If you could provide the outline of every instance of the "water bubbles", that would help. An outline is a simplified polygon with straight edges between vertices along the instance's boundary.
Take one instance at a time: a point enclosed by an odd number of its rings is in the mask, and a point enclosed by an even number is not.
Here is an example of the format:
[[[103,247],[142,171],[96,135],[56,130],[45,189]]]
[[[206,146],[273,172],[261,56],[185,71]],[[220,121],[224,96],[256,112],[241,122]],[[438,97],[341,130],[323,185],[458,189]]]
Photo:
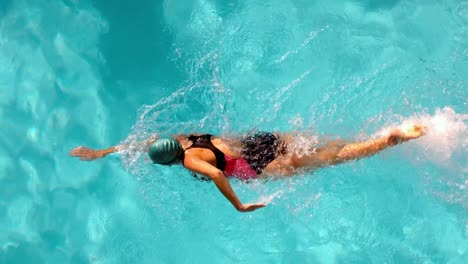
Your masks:
[[[258,203],[262,203],[266,205],[272,203],[274,199],[278,198],[282,197],[280,196],[285,192],[282,190],[277,190],[277,191],[270,194],[262,195],[259,198]]]
[[[446,107],[442,109],[437,109],[433,116],[426,115],[413,121],[418,121],[428,127],[428,133],[417,142],[418,145],[424,149],[425,156],[427,157],[436,163],[441,164],[451,158],[455,151],[459,150],[466,153],[467,149],[466,150],[468,136],[465,122],[468,122],[468,115],[464,114],[457,114],[451,107]]]
[[[468,136],[467,127],[468,115],[463,113],[458,113],[451,107],[437,108],[433,115],[428,114],[416,115],[404,120],[402,124],[397,127],[403,130],[415,124],[421,124],[427,126],[427,134],[403,146],[406,151],[406,157],[415,164],[416,168],[415,173],[421,173],[424,178],[425,187],[431,195],[449,204],[459,205],[463,207],[468,207],[468,196],[466,190],[468,187],[468,181],[466,177],[468,169],[467,163],[468,149],[467,150]],[[380,133],[387,133],[392,128],[386,128]]]
[[[290,138],[291,142],[287,144],[288,150],[288,152],[293,153],[295,153],[299,158],[303,156],[310,155],[310,154],[315,152],[316,150],[317,145],[319,144],[319,140],[317,135],[309,134],[311,133],[302,132],[300,133],[296,133],[291,137]]]
[[[466,123],[468,120],[468,114],[459,114],[449,107],[444,107],[444,108],[436,110],[434,115],[424,114],[418,114],[403,120],[401,124],[396,127],[404,132],[410,129],[415,125],[422,125],[427,127],[427,134],[413,142],[420,148],[422,153],[433,162],[443,165],[443,163],[450,159],[455,152],[460,151],[465,152],[467,151],[466,147],[468,142],[468,136]],[[395,128],[394,124],[381,129],[372,136],[375,137],[379,137],[387,135]]]

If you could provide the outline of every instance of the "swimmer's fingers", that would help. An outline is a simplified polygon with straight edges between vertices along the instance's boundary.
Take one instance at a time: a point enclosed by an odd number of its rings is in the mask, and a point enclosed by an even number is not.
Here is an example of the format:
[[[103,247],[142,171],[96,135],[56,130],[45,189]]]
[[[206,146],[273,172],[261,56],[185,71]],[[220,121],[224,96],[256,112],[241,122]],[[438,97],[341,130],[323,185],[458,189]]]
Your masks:
[[[89,152],[91,149],[88,148],[83,146],[79,146],[79,147],[72,149],[69,153],[70,156],[80,157]]]
[[[265,204],[261,203],[257,204],[243,204],[239,209],[240,212],[250,212],[266,206]]]
[[[428,127],[425,125],[416,125],[415,124],[414,129],[416,132],[417,133],[419,133],[418,137],[423,136],[428,133]]]
[[[79,157],[81,161],[82,160],[87,161],[102,157],[102,155],[100,155],[99,151],[94,150],[83,146],[78,146],[80,147],[75,148],[70,151],[69,155],[75,157]]]
[[[416,124],[417,125],[413,125],[395,129],[396,130],[392,131],[389,137],[389,140],[391,143],[393,145],[407,141],[418,138],[425,135],[427,132],[428,128],[424,125],[420,125]]]

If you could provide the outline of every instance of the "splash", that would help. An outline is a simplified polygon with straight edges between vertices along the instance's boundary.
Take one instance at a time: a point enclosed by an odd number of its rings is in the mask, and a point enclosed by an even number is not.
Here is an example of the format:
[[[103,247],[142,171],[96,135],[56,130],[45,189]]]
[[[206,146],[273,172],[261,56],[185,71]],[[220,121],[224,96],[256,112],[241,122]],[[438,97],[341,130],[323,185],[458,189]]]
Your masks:
[[[447,203],[460,205],[468,209],[468,195],[466,191],[468,188],[468,178],[466,177],[468,169],[467,163],[468,141],[468,135],[466,122],[468,121],[468,115],[456,113],[454,109],[450,107],[445,107],[441,109],[437,109],[433,115],[426,114],[413,116],[404,120],[398,128],[404,130],[415,124],[421,124],[427,126],[427,134],[405,145],[406,150],[411,152],[407,158],[413,162],[418,170],[414,173],[419,173],[424,177],[424,181],[428,192]],[[383,135],[390,132],[395,126],[384,128],[375,135]]]
[[[319,143],[319,139],[318,135],[312,134],[312,130],[308,132],[298,132],[292,133],[292,136],[287,140],[291,140],[290,141],[287,146],[288,150],[289,153],[293,153],[299,157],[301,157],[309,155],[316,152],[316,148],[317,148]]]
[[[468,114],[457,114],[451,107],[445,107],[442,109],[437,109],[434,115],[423,115],[419,117],[412,117],[404,121],[399,127],[400,129],[404,130],[415,124],[422,124],[426,126],[428,131],[426,135],[415,141],[415,143],[423,152],[425,157],[435,163],[442,165],[452,159],[454,154],[459,152],[463,152],[466,154],[467,149],[468,137],[466,122],[468,121]]]
[[[277,190],[277,191],[273,193],[268,195],[264,195],[260,196],[258,202],[266,205],[272,203],[275,198],[280,198],[283,193],[283,190]]]
[[[466,191],[468,188],[468,179],[466,175],[468,170],[467,155],[468,136],[466,123],[468,119],[468,114],[457,114],[451,107],[446,107],[442,109],[437,109],[433,116],[423,116],[419,120],[429,128],[427,135],[416,141],[416,146],[423,156],[435,166],[436,170],[431,170],[426,172],[425,179],[427,187],[431,194],[447,203],[457,205],[468,208],[468,194]]]
[[[409,129],[414,125],[423,125],[427,127],[427,134],[413,142],[422,150],[422,151],[427,158],[438,164],[442,164],[451,159],[455,152],[467,152],[468,138],[467,127],[465,123],[468,121],[468,114],[457,114],[451,107],[445,107],[442,109],[436,109],[435,114],[433,115],[425,114],[421,115],[417,115],[404,119],[401,124],[396,127],[404,131]],[[386,127],[374,134],[374,137],[386,135],[396,128],[392,125]]]

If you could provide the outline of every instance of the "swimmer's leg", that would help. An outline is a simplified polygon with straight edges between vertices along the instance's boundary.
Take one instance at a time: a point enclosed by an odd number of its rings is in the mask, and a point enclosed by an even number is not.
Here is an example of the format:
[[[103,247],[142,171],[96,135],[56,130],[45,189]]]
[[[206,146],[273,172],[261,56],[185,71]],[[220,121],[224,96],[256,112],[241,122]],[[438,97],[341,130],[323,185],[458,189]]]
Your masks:
[[[386,135],[378,139],[361,142],[350,143],[346,143],[338,141],[334,141],[330,142],[323,147],[316,150],[316,152],[309,155],[297,156],[293,154],[290,161],[292,166],[297,169],[302,168],[307,168],[312,169],[342,163],[347,161],[354,160],[373,155],[389,147],[423,136],[426,132],[426,127],[418,125],[414,125],[408,129],[395,129]]]

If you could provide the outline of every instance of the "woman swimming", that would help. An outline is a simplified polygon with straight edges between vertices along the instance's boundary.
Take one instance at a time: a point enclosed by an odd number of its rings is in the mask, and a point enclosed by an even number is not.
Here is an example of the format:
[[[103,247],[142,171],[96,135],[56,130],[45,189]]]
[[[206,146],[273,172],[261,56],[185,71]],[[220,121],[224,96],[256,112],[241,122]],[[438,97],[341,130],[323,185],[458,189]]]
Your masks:
[[[300,154],[289,148],[294,138],[292,134],[281,134],[265,132],[253,132],[243,136],[240,140],[216,137],[209,134],[199,135],[181,135],[173,137],[155,139],[149,140],[147,151],[150,158],[155,164],[170,165],[180,164],[193,173],[200,174],[212,180],[220,191],[238,211],[243,212],[253,211],[266,205],[262,203],[252,204],[242,204],[229,184],[228,177],[233,177],[243,180],[259,178],[284,177],[291,176],[300,171],[308,171],[372,155],[394,145],[423,136],[426,132],[426,127],[419,125],[414,125],[407,129],[396,129],[377,139],[360,142],[329,141],[321,147]],[[116,152],[123,146],[114,146],[106,149],[96,150],[81,146],[70,151],[71,156],[78,157],[82,160],[92,160],[104,157],[108,154]]]

